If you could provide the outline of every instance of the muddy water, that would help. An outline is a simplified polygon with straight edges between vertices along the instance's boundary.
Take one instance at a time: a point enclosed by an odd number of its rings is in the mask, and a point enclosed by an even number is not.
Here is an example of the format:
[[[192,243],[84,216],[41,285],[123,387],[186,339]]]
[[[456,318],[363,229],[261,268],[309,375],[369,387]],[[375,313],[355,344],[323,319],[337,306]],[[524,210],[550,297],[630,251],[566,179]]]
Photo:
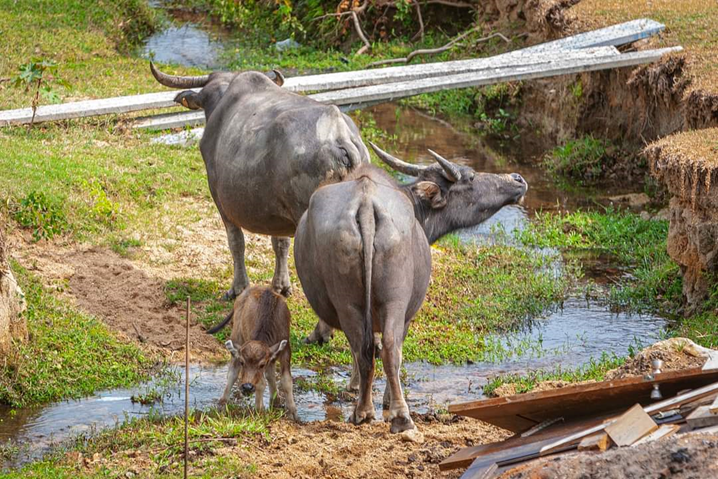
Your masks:
[[[230,32],[205,14],[195,13],[187,10],[168,8],[163,1],[156,0],[150,2],[151,7],[164,9],[173,22],[146,39],[140,53],[142,57],[154,60],[161,63],[176,64],[191,66],[207,69],[216,69],[221,67],[220,56],[227,46],[230,39]]]

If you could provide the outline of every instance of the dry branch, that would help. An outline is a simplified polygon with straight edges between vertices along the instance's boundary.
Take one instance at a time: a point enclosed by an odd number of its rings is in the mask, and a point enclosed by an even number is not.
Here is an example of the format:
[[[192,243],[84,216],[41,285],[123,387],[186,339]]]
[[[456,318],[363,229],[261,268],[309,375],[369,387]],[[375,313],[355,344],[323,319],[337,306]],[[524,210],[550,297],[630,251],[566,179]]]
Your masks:
[[[360,55],[371,49],[371,45],[362,30],[356,11],[352,10],[351,13],[355,29],[358,35],[365,45],[357,51],[356,55]]]
[[[416,9],[419,26],[419,31],[412,37],[412,41],[414,41],[418,38],[423,41],[424,37],[424,26],[422,14],[420,5],[419,0],[414,0],[414,4]]]
[[[383,60],[371,63],[366,67],[369,68],[388,64],[403,63],[408,63],[415,57],[421,55],[432,55],[445,52],[472,33],[481,28],[478,26],[467,31],[441,47],[432,49],[421,49],[415,50],[408,54],[406,57],[393,59]],[[495,32],[488,36],[477,39],[474,43],[484,42],[494,38],[499,37],[507,43],[512,41],[501,33]]]

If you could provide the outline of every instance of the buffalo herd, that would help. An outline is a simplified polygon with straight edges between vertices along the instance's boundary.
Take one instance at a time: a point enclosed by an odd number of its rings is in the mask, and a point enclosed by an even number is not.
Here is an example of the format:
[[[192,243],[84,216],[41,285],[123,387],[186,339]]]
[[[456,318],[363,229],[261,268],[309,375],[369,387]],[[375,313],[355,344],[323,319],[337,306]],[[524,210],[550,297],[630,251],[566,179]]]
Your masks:
[[[219,403],[226,402],[239,375],[243,394],[256,393],[256,406],[261,409],[265,377],[274,403],[277,399],[274,363],[279,360],[281,372],[280,386],[289,415],[296,419],[290,370],[289,312],[283,297],[291,293],[288,264],[290,237],[294,236],[295,266],[302,288],[319,321],[309,340],[326,341],[335,329],[345,332],[354,362],[350,387],[358,389],[358,400],[350,420],[357,425],[375,418],[372,396],[375,356],[380,351],[387,379],[384,401],[393,433],[415,428],[400,385],[402,346],[412,319],[424,301],[431,274],[430,244],[450,232],[484,222],[504,206],[520,202],[529,187],[521,175],[480,173],[467,166],[455,164],[430,150],[436,162],[426,167],[407,163],[370,144],[380,161],[412,179],[403,184],[372,163],[355,123],[335,106],[325,105],[282,88],[283,78],[279,72],[221,72],[193,78],[164,74],[151,65],[152,74],[162,85],[184,89],[174,100],[187,108],[204,110],[207,124],[199,146],[206,168],[210,192],[225,226],[234,263],[234,279],[225,297],[237,299],[232,313],[209,333],[218,331],[234,317],[232,334],[226,345],[232,354],[227,387]],[[245,267],[243,230],[271,236],[276,258],[272,289],[250,287]]]

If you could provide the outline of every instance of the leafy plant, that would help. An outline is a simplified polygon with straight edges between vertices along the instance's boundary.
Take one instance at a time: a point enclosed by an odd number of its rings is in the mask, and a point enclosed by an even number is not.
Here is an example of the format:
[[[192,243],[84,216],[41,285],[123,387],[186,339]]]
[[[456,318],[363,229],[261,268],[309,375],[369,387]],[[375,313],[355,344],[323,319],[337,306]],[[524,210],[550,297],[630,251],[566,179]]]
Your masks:
[[[566,143],[551,150],[543,160],[543,164],[552,175],[574,179],[581,183],[591,183],[600,178],[606,169],[610,166],[612,159],[608,157],[607,152],[608,142],[604,140],[595,138],[591,134],[581,138],[567,141]]]
[[[49,239],[57,234],[61,234],[68,229],[68,224],[61,206],[55,201],[50,199],[42,192],[33,191],[20,201],[15,210],[13,216],[15,220],[23,227],[33,229],[33,240],[38,241],[41,239]]]
[[[53,75],[56,71],[57,65],[54,61],[50,60],[36,58],[19,66],[19,74],[12,79],[12,82],[15,87],[22,88],[27,92],[34,88],[34,94],[31,105],[33,113],[29,127],[33,126],[36,113],[40,100],[41,95],[48,103],[58,103],[60,100],[59,95],[53,90],[51,82],[62,83],[58,78]]]

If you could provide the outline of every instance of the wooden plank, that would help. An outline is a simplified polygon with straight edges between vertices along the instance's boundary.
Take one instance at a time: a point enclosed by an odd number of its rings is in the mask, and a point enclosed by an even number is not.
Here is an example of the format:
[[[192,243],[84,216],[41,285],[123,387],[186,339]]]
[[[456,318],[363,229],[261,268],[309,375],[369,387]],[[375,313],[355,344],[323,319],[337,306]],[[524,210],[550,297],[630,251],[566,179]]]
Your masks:
[[[651,19],[644,18],[618,24],[603,28],[540,44],[524,49],[525,53],[531,53],[543,51],[553,51],[569,49],[577,49],[609,45],[618,46],[634,42],[646,38],[661,32],[666,26]]]
[[[453,74],[474,72],[492,69],[508,69],[518,65],[549,64],[557,59],[555,54],[540,52],[530,55],[522,54],[518,51],[492,57],[413,65],[372,70],[363,70],[286,78],[283,88],[296,92],[321,91],[376,85],[392,82],[409,81]],[[35,118],[35,122],[52,121],[107,114],[117,114],[143,110],[176,107],[174,99],[180,90],[174,90],[163,92],[90,100],[53,105],[43,105],[38,108]],[[561,57],[576,59],[606,58],[617,56],[619,52],[613,47],[598,47],[584,50],[567,52]],[[0,111],[0,126],[4,126],[29,123],[32,117],[32,108]]]
[[[481,460],[476,460],[464,473],[461,477],[461,479],[491,479],[495,477],[498,470],[498,464],[494,462],[488,465],[484,465]]]
[[[605,428],[606,433],[617,446],[622,447],[631,445],[643,437],[658,429],[658,425],[653,420],[644,410],[640,404],[636,404],[614,422]]]
[[[684,389],[701,387],[718,381],[718,371],[703,371],[699,367],[691,370],[677,371],[669,371],[659,374],[652,380],[641,377],[626,378],[618,380],[572,386],[553,390],[536,392],[500,398],[495,398],[450,405],[449,412],[460,415],[479,419],[515,432],[521,432],[545,420],[561,416],[567,420],[625,409],[636,403],[651,405],[648,414],[673,409],[681,404],[681,400],[675,403],[674,398],[659,403],[659,408],[654,410],[650,396],[653,384],[659,383],[664,396],[671,397]]]
[[[659,427],[653,432],[647,435],[630,446],[635,447],[640,445],[662,439],[670,436],[674,434],[680,430],[680,426],[675,424],[664,424]]]
[[[578,451],[604,451],[608,449],[610,445],[610,440],[608,436],[605,432],[600,432],[593,435],[585,437],[586,438],[582,439],[578,446]]]
[[[517,458],[528,457],[537,457],[542,446],[553,442],[577,431],[581,431],[588,427],[602,423],[607,417],[598,417],[578,420],[568,423],[557,425],[526,438],[522,438],[518,435],[512,437],[507,440],[465,448],[458,451],[440,463],[439,467],[441,471],[470,466],[476,458],[482,457],[487,465],[494,461],[501,466],[515,462]],[[572,449],[578,442],[571,445],[565,446],[564,449]]]
[[[487,85],[499,82],[533,79],[605,69],[632,66],[655,61],[665,54],[680,51],[680,47],[629,53],[617,56],[582,60],[562,60],[559,55],[554,63],[535,65],[523,65],[510,70],[498,68],[471,73],[424,79],[410,82],[399,82],[359,88],[325,92],[309,96],[322,103],[338,105],[350,109],[360,108],[368,104],[374,104],[385,101],[391,101],[406,97],[448,89]],[[183,127],[185,118],[188,122],[202,121],[203,116],[197,112],[179,113],[172,117],[171,121],[155,122],[152,126],[157,129]],[[139,124],[139,129],[147,126],[144,124]]]
[[[718,425],[718,414],[711,413],[710,406],[700,406],[689,415],[686,419],[688,425],[695,429],[714,426]]]
[[[716,414],[718,414],[718,395],[714,400],[712,404],[710,405],[710,409],[711,413]]]

